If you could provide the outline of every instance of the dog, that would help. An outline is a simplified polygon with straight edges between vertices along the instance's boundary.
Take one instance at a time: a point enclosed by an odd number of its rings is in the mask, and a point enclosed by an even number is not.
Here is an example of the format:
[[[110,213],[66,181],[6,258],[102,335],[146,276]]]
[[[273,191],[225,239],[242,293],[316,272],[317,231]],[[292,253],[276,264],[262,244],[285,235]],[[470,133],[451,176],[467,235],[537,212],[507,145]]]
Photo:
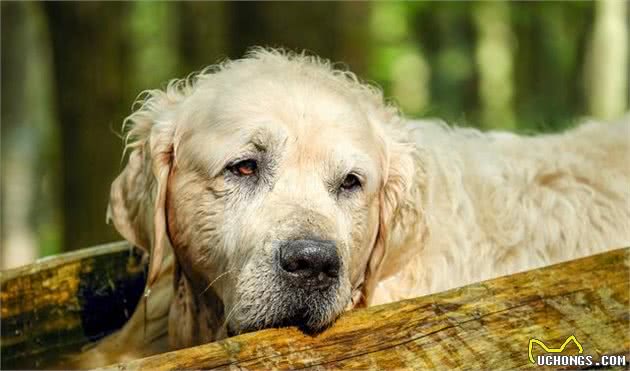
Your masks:
[[[242,59],[229,61],[202,71],[192,78],[172,82],[163,90],[148,91],[140,107],[125,121],[128,164],[112,185],[108,217],[126,240],[151,254],[146,295],[125,327],[82,356],[88,366],[127,360],[168,349],[183,348],[269,327],[297,326],[308,333],[316,333],[331,325],[345,310],[415,297],[630,245],[630,117],[606,124],[588,121],[564,133],[530,136],[453,127],[434,120],[414,121],[405,119],[395,106],[385,101],[380,90],[359,81],[353,73],[336,69],[330,62],[309,55],[259,48]]]

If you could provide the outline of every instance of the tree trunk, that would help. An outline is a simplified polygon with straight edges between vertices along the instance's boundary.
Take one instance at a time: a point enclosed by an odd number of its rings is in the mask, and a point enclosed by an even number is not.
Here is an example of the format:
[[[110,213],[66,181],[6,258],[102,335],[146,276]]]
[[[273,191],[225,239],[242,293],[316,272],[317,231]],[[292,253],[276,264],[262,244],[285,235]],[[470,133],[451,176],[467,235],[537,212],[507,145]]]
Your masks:
[[[614,119],[620,117],[628,107],[628,69],[629,65],[628,50],[628,5],[626,0],[604,0],[596,3],[595,23],[587,57],[588,59],[586,71],[587,75],[587,92],[590,114],[601,119]]]
[[[193,72],[218,62],[226,57],[226,41],[228,37],[226,26],[226,13],[227,4],[223,2],[193,2],[181,2],[177,3],[179,19],[182,20],[178,26],[178,47],[180,59],[179,72],[181,76],[185,76]]]
[[[229,8],[230,22],[228,26],[230,38],[230,56],[234,58],[242,56],[249,47],[256,46],[283,47],[298,50],[304,49],[322,56],[329,56],[333,54],[337,33],[329,17],[335,14],[338,8],[338,4],[325,2],[306,3],[294,2],[234,2],[228,4]]]
[[[51,101],[50,58],[45,24],[39,3],[2,2],[2,87],[1,184],[1,206],[0,229],[2,257],[1,269],[29,263],[41,254],[57,253],[60,245],[60,226],[57,191],[59,164],[57,138],[57,131],[53,121]]]
[[[63,185],[64,247],[69,250],[118,238],[114,230],[105,224],[105,215],[110,185],[121,166],[122,143],[115,133],[120,131],[122,120],[129,113],[134,94],[126,87],[127,73],[126,47],[129,35],[120,24],[126,22],[128,3],[74,2],[48,2],[44,5],[51,32],[56,90],[57,118],[60,125],[64,168],[62,173]]]

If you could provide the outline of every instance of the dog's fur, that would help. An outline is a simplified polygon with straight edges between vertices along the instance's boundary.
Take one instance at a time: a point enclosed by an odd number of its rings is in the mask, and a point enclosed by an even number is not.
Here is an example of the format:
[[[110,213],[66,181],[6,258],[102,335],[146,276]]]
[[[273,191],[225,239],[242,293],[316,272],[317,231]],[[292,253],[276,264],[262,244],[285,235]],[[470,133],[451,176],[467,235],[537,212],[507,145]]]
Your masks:
[[[228,329],[238,332],[282,324],[281,317],[293,308],[282,305],[287,299],[275,280],[271,262],[275,242],[305,235],[323,236],[336,242],[343,268],[336,291],[307,308],[311,327],[324,328],[345,309],[361,305],[373,305],[426,294],[587,255],[630,244],[630,119],[604,124],[588,122],[562,134],[527,136],[451,127],[436,121],[408,121],[384,101],[380,91],[358,81],[353,74],[335,70],[329,63],[313,57],[257,48],[243,59],[212,67],[191,79],[170,83],[165,91],[150,91],[141,107],[127,119],[129,162],[112,186],[109,214],[119,232],[128,240],[152,253],[149,278],[151,293],[121,331],[81,357],[91,366],[147,355],[166,346],[155,339],[166,330],[166,316],[170,310],[168,329],[170,348],[185,347],[226,337]],[[242,184],[225,170],[231,160],[257,155],[264,168],[255,186]],[[332,185],[350,171],[360,172],[361,188],[350,193],[339,193]]]

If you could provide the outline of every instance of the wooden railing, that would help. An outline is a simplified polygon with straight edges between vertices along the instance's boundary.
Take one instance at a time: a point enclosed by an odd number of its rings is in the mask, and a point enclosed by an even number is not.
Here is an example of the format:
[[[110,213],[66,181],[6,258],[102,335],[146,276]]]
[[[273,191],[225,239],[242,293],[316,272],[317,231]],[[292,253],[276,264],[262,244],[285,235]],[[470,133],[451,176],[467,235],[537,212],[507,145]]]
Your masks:
[[[149,370],[228,368],[232,367],[293,369],[310,367],[364,369],[425,368],[502,369],[536,367],[530,361],[538,355],[548,354],[542,344],[549,349],[564,348],[562,354],[578,354],[580,345],[583,355],[590,355],[596,363],[602,355],[630,355],[630,247],[552,266],[499,278],[432,295],[346,313],[328,330],[316,336],[305,335],[295,328],[271,329],[242,335],[217,342],[158,355],[110,367],[110,369]],[[44,262],[2,274],[2,367],[25,366],[54,349],[71,349],[90,340],[86,332],[84,319],[93,316],[80,304],[84,297],[74,280],[93,282],[87,286],[94,289],[110,287],[108,297],[114,298],[129,294],[136,302],[139,291],[120,292],[121,278],[127,275],[141,283],[137,276],[139,257],[130,253],[129,246],[115,245]],[[109,275],[115,284],[107,286],[103,277]],[[39,289],[44,289],[49,293],[36,299]],[[123,258],[134,262],[124,269]],[[45,307],[46,311],[46,318],[36,314]],[[108,331],[101,328],[97,337]],[[47,279],[53,285],[44,288]],[[75,305],[74,310],[63,311]]]
[[[143,291],[145,280],[145,264],[141,251],[124,242],[119,242],[46,258],[24,267],[3,271],[0,275],[1,289],[0,293],[1,333],[1,369],[25,368],[30,369],[45,368],[55,364],[61,354],[79,351],[83,345],[97,340],[121,327],[132,313]]]

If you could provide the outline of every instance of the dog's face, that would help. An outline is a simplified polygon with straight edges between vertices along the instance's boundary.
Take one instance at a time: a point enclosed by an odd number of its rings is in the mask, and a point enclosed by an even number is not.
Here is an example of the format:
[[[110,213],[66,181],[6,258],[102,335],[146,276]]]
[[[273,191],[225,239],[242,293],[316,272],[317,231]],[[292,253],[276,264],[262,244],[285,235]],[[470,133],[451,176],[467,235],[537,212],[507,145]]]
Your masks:
[[[283,56],[263,54],[198,79],[194,88],[176,99],[168,111],[134,118],[136,127],[142,128],[144,117],[156,122],[150,130],[150,137],[142,143],[144,151],[151,150],[153,173],[158,182],[155,206],[155,223],[160,223],[160,210],[164,208],[166,229],[178,263],[194,294],[201,297],[207,293],[223,307],[220,321],[230,334],[277,326],[297,325],[308,331],[322,330],[357,298],[382,228],[385,208],[392,209],[393,195],[387,195],[386,177],[397,172],[391,170],[392,157],[378,121],[387,114],[381,98],[355,81],[312,62],[291,60]],[[140,227],[130,227],[116,221],[117,207],[115,192],[125,193],[124,187],[115,183],[112,192],[112,209],[116,226],[131,242],[152,238],[138,236]],[[161,227],[155,226],[152,233],[159,233]],[[129,238],[129,229],[136,232]]]
[[[309,330],[317,330],[329,324],[350,302],[353,285],[361,279],[378,229],[378,193],[382,179],[382,144],[367,117],[353,97],[321,86],[309,76],[288,75],[283,82],[276,72],[237,81],[217,95],[205,91],[191,97],[179,118],[185,122],[175,154],[176,163],[171,173],[168,195],[169,229],[179,262],[203,283],[212,287],[224,303],[228,329],[237,332],[273,326],[298,324]]]

